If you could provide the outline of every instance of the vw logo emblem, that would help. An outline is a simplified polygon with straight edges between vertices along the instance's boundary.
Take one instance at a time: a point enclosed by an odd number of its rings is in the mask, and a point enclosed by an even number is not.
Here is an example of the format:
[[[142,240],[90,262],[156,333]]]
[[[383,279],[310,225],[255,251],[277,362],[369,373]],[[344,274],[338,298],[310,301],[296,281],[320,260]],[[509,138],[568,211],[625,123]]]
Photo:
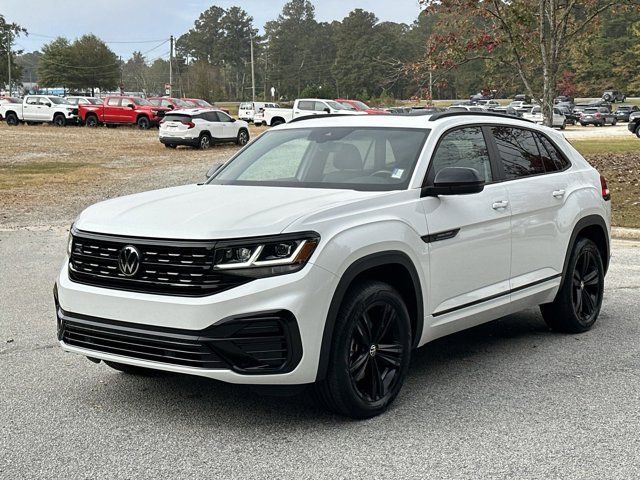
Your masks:
[[[124,275],[128,277],[134,276],[138,271],[140,265],[140,261],[141,255],[137,248],[131,245],[127,245],[121,249],[118,258],[118,265],[120,272]]]

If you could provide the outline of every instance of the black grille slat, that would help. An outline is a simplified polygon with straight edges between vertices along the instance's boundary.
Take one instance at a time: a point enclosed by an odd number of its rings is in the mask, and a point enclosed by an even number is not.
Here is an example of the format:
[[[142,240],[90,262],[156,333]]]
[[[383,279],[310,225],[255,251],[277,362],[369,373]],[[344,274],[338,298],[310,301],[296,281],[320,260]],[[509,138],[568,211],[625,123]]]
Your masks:
[[[70,280],[91,285],[147,293],[186,296],[205,296],[226,290],[248,282],[250,278],[231,274],[213,269],[213,253],[214,243],[198,242],[181,242],[177,244],[168,240],[166,245],[157,240],[152,242],[141,239],[113,239],[107,236],[90,236],[86,238],[80,233],[75,233],[69,265]],[[140,265],[137,273],[131,277],[124,275],[119,268],[119,253],[127,245],[134,245],[140,251]]]

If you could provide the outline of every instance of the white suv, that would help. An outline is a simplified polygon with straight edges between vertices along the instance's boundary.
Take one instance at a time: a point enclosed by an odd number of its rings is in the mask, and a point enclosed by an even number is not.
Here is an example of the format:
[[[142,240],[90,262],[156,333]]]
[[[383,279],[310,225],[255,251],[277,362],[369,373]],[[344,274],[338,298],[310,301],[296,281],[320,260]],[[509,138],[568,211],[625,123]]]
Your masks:
[[[176,187],[106,201],[86,209],[72,225],[67,257],[55,285],[58,335],[62,348],[131,374],[151,369],[198,375],[233,383],[261,385],[313,385],[318,395],[332,410],[360,419],[382,413],[396,397],[408,372],[412,350],[437,338],[540,304],[545,322],[558,331],[577,333],[590,329],[598,317],[610,254],[610,200],[605,181],[558,132],[508,116],[448,112],[421,117],[364,115],[296,120],[266,132],[212,174],[205,184]]]
[[[188,109],[174,110],[166,114],[160,122],[159,135],[160,142],[168,148],[175,148],[180,145],[186,145],[204,149],[211,147],[215,143],[233,142],[241,146],[246,145],[250,139],[247,122],[236,120],[220,110],[199,108],[197,109]]]

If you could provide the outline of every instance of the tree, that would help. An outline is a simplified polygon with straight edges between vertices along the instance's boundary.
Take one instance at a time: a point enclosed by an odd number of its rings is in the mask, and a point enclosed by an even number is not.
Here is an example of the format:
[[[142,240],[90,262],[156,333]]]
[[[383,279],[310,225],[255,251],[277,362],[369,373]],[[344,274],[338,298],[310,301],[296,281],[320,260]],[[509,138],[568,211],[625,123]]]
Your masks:
[[[20,54],[22,50],[14,51],[13,48],[16,38],[23,34],[27,34],[27,30],[16,23],[9,23],[5,20],[4,16],[0,14],[0,79],[8,85],[10,90],[15,85],[22,74],[22,67],[16,62],[15,55]]]
[[[434,58],[438,58],[436,68],[449,69],[474,59],[484,59],[508,66],[514,66],[527,92],[541,104],[546,124],[551,125],[553,103],[560,72],[567,58],[568,45],[578,39],[594,26],[601,14],[613,8],[638,8],[639,0],[603,1],[599,0],[418,0],[428,14],[438,13],[443,16],[438,25],[438,33],[426,47],[427,54],[421,62],[432,62]]]
[[[120,63],[116,55],[104,42],[94,35],[90,34],[81,37],[73,42],[70,47],[71,70],[72,74],[67,85],[72,88],[83,89],[91,89],[98,88],[102,90],[114,90],[120,82]]]
[[[72,60],[71,57],[70,42],[65,38],[59,37],[42,47],[42,55],[38,67],[39,85],[47,87],[68,87],[72,76],[70,70]]]
[[[148,92],[148,67],[144,56],[138,51],[134,51],[131,58],[122,66],[122,73],[123,81],[125,90]]]

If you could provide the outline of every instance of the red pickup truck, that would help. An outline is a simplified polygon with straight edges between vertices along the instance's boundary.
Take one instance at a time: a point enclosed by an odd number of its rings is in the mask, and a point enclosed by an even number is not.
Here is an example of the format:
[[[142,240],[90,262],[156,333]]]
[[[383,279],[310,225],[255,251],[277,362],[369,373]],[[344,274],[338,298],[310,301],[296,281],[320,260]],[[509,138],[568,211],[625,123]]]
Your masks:
[[[111,126],[126,124],[136,125],[142,129],[147,129],[154,125],[158,125],[166,113],[170,109],[152,105],[148,100],[136,97],[116,96],[110,96],[105,98],[103,104],[99,105],[79,105],[78,115],[83,123],[90,127],[95,127],[101,124],[105,124]]]

